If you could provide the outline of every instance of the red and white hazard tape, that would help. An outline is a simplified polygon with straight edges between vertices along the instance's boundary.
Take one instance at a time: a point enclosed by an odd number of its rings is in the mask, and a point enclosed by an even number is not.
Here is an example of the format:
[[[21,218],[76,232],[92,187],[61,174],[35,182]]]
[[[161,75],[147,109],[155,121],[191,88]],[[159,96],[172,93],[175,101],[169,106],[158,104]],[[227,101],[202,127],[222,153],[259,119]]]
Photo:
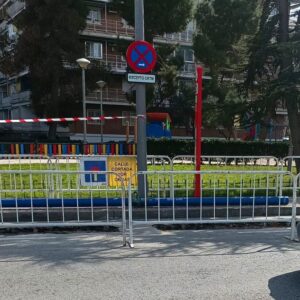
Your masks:
[[[91,121],[95,121],[114,120],[118,120],[132,118],[142,118],[145,116],[139,115],[137,117],[131,116],[126,117],[124,116],[114,116],[108,117],[104,116],[96,117],[82,117],[62,118],[43,118],[23,119],[22,119],[0,120],[0,124],[22,123],[43,123],[64,122],[70,122]]]

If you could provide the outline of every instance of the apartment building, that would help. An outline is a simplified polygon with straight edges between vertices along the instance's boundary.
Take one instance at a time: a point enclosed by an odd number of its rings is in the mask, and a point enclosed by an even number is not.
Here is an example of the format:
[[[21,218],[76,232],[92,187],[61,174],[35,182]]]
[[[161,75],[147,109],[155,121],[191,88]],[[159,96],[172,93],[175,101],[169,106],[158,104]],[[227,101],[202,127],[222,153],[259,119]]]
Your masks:
[[[133,116],[135,112],[135,105],[129,102],[127,94],[135,90],[135,86],[126,82],[127,65],[124,50],[120,50],[120,43],[134,41],[134,28],[130,27],[112,8],[109,0],[87,0],[89,9],[86,28],[81,33],[82,40],[86,47],[86,59],[99,61],[110,70],[113,79],[105,85],[102,91],[96,90],[87,94],[87,116],[99,116],[101,101],[105,116]],[[26,118],[33,117],[30,102],[30,83],[28,79],[28,70],[22,72],[14,77],[8,78],[0,74],[0,118]],[[192,22],[184,32],[155,37],[154,44],[177,44],[181,47],[185,62],[184,66],[180,75],[184,80],[195,80],[195,67],[192,43],[194,28]],[[25,0],[0,0],[0,35],[7,34],[13,48],[18,30],[14,25],[14,18],[26,8]],[[131,135],[134,131],[134,119],[130,118],[118,121],[106,121],[103,126],[104,141],[119,140],[124,138],[129,123]],[[83,140],[83,124],[77,123],[70,125],[69,129],[59,128],[58,133],[68,135],[74,140]],[[47,131],[47,125],[32,124],[34,125],[8,125],[6,130],[25,131],[38,133]],[[99,141],[100,129],[100,122],[87,122],[87,138],[89,142]],[[96,82],[103,78],[95,78]]]

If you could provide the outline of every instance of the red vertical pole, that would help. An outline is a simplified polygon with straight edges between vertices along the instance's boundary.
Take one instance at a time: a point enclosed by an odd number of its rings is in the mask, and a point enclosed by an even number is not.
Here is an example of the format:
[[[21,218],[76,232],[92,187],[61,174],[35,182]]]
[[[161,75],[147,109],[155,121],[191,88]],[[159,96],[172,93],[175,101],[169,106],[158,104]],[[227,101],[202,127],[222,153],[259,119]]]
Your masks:
[[[196,162],[195,170],[197,171],[201,171],[201,166],[202,144],[202,117],[203,95],[203,69],[200,65],[197,68],[197,83],[196,81],[197,87],[196,99],[195,112],[195,156]],[[200,197],[201,193],[201,178],[200,174],[196,174],[195,177],[195,187],[194,196],[196,197]]]

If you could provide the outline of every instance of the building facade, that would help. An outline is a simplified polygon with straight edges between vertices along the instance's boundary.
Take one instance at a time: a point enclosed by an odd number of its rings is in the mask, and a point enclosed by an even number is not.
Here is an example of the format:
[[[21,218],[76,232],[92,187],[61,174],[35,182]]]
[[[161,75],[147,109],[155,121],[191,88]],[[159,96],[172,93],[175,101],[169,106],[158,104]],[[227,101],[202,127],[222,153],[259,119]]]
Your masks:
[[[106,121],[102,123],[103,141],[113,141],[125,140],[128,130],[132,141],[135,130],[135,120],[130,117],[135,115],[135,106],[129,99],[128,95],[134,93],[135,86],[127,82],[126,78],[127,66],[124,49],[120,45],[128,44],[134,40],[134,29],[112,9],[110,0],[86,0],[89,10],[86,22],[86,28],[80,34],[86,50],[85,55],[87,59],[97,61],[110,70],[112,79],[102,88],[87,94],[87,116],[99,116],[101,112],[101,104],[105,116],[125,116],[129,118],[117,121]],[[27,70],[8,78],[2,74],[0,69],[0,119],[7,119],[30,118],[34,117],[31,107],[30,94],[30,84]],[[182,80],[195,81],[195,61],[192,48],[195,25],[192,21],[183,32],[154,37],[154,45],[164,44],[179,45],[184,61],[183,67],[179,75]],[[4,37],[9,40],[8,52],[12,49],[17,41],[18,30],[14,24],[15,18],[26,9],[26,0],[0,0],[0,36]],[[277,107],[277,115],[270,125],[270,129],[266,135],[267,139],[278,140],[287,135],[286,131],[288,122],[286,109],[283,105]],[[0,131],[2,135],[12,133],[36,136],[47,134],[48,126],[44,124],[18,124],[1,126]],[[73,123],[68,128],[58,127],[58,135],[68,137],[72,140],[83,140],[83,123]],[[99,142],[101,138],[101,122],[87,122],[87,142]],[[221,134],[222,128],[204,129],[204,137],[225,137]],[[173,128],[174,137],[192,138],[192,129],[188,134],[185,128]],[[242,138],[246,133],[238,130],[238,138]],[[103,78],[95,78],[96,83]]]
[[[135,115],[135,105],[129,102],[127,95],[133,91],[135,87],[127,82],[126,78],[127,66],[124,49],[120,49],[120,44],[129,43],[134,40],[134,29],[125,22],[112,8],[109,0],[89,0],[87,3],[89,10],[86,22],[86,28],[80,34],[86,50],[86,59],[98,61],[109,70],[113,79],[101,90],[97,90],[87,94],[87,116],[99,116],[101,111],[101,102],[105,116],[128,116],[128,119],[117,121],[106,121],[103,125],[104,141],[124,139],[129,125],[131,136],[134,132],[134,119],[129,117]],[[1,74],[0,83],[0,118],[6,119],[33,118],[30,102],[30,83],[28,79],[28,70],[9,79]],[[180,45],[185,62],[180,77],[189,80],[195,80],[195,67],[192,43],[194,28],[192,22],[184,32],[155,37],[154,44],[173,44]],[[0,35],[7,35],[13,48],[17,35],[17,29],[14,24],[14,20],[26,7],[26,0],[0,0]],[[68,129],[60,128],[57,133],[67,135],[74,140],[83,140],[83,124],[77,123],[71,125]],[[87,138],[89,142],[98,142],[100,137],[100,122],[87,122]],[[38,132],[47,131],[47,125],[32,125],[8,126],[7,130]],[[95,78],[95,82],[103,79]]]

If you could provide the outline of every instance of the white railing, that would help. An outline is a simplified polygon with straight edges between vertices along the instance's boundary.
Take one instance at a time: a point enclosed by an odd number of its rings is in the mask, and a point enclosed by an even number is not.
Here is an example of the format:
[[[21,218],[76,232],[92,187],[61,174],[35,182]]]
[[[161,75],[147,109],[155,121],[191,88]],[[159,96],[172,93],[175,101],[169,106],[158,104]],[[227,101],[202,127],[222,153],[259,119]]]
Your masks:
[[[163,40],[171,42],[178,42],[176,41],[190,43],[194,40],[193,39],[194,31],[190,30],[186,30],[186,31],[179,33],[165,34],[162,36],[156,36],[156,39],[159,40]]]
[[[297,174],[297,164],[299,164],[300,166],[300,156],[289,156],[284,158],[283,158],[281,162],[282,168],[287,168],[287,170],[293,172],[295,174]]]
[[[292,213],[292,217],[291,228],[292,232],[291,235],[291,239],[294,241],[300,241],[300,214],[299,214],[297,209],[300,203],[298,200],[299,199],[298,197],[300,189],[300,174],[298,174],[298,175],[294,177],[294,183],[293,196]]]
[[[167,224],[214,224],[253,223],[265,224],[270,223],[287,223],[292,225],[291,236],[292,240],[297,240],[300,220],[298,195],[300,191],[300,175],[294,175],[290,172],[276,169],[276,162],[272,156],[259,159],[252,157],[235,157],[235,161],[228,157],[214,157],[210,163],[219,168],[199,172],[186,170],[172,171],[178,163],[184,163],[186,159],[179,161],[178,156],[173,162],[168,156],[148,156],[148,164],[150,171],[137,173],[129,179],[124,179],[114,172],[80,172],[80,159],[85,156],[75,155],[53,156],[53,157],[34,155],[1,155],[0,160],[1,165],[0,178],[0,227],[5,228],[20,227],[32,227],[102,226],[114,225],[122,227],[124,245],[126,241],[126,229],[129,229],[129,244],[133,246],[134,225]],[[122,184],[116,187],[110,186],[110,180],[89,186],[82,183],[82,177],[92,180],[98,176],[117,176]],[[143,182],[144,197],[139,197],[137,189],[133,184],[137,178]],[[199,190],[195,191],[195,181],[199,181]],[[126,212],[128,208],[128,227],[126,225]],[[261,168],[248,170],[256,165]],[[240,168],[230,169],[233,165]],[[128,197],[128,207],[125,204]],[[95,160],[98,156],[92,156]]]
[[[120,20],[103,20],[100,22],[87,22],[87,25],[84,31],[89,32],[100,33],[104,33],[122,35],[133,38],[134,36],[134,29],[128,26],[123,22]]]
[[[46,171],[32,170],[13,170],[9,171],[0,171],[0,228],[56,227],[109,226],[121,226],[124,246],[126,243],[126,225],[125,202],[125,191],[123,179],[119,174],[112,172],[102,172],[92,171],[88,172],[78,171],[60,171],[50,170]],[[118,183],[118,187],[110,187],[110,177],[117,178]],[[95,184],[101,179],[102,183]]]
[[[87,25],[84,31],[86,32],[103,33],[121,35],[128,38],[134,38],[135,33],[134,32],[134,28],[130,26],[126,25],[126,22],[121,20],[105,20],[105,19],[100,22],[87,22]],[[187,30],[181,33],[165,34],[161,36],[155,36],[154,40],[158,41],[173,42],[179,42],[192,43],[193,39],[194,31],[190,30]]]
[[[252,167],[252,168],[256,167],[260,167],[266,169],[277,167],[279,171],[280,160],[273,156],[236,156],[203,155],[201,158],[201,165],[212,165],[221,166],[225,168],[231,166],[248,167],[246,168]],[[183,155],[181,156],[175,156],[172,161],[173,165],[195,165],[195,156],[191,155]]]
[[[103,90],[103,102],[106,103],[128,103],[126,96],[126,94],[120,89],[114,89],[108,88]],[[87,97],[87,101],[90,101],[101,104],[100,103],[101,99],[99,98],[101,97],[99,92],[92,92],[94,93],[89,93],[89,95]]]
[[[125,58],[121,55],[104,55],[103,60],[103,61],[112,71],[121,72],[126,72],[127,67],[127,63]]]
[[[133,225],[154,224],[221,224],[244,223],[291,223],[293,219],[297,220],[295,182],[294,177],[290,172],[274,171],[223,171],[204,171],[200,172],[190,171],[141,172],[135,175],[142,181],[144,188],[144,197],[139,199],[135,196],[137,192],[134,186],[128,185],[129,197],[129,219],[130,243],[133,247]],[[200,190],[195,194],[195,180],[200,181]],[[295,239],[294,229],[291,237]],[[297,222],[294,220],[294,227]],[[280,193],[276,194],[279,189]]]

